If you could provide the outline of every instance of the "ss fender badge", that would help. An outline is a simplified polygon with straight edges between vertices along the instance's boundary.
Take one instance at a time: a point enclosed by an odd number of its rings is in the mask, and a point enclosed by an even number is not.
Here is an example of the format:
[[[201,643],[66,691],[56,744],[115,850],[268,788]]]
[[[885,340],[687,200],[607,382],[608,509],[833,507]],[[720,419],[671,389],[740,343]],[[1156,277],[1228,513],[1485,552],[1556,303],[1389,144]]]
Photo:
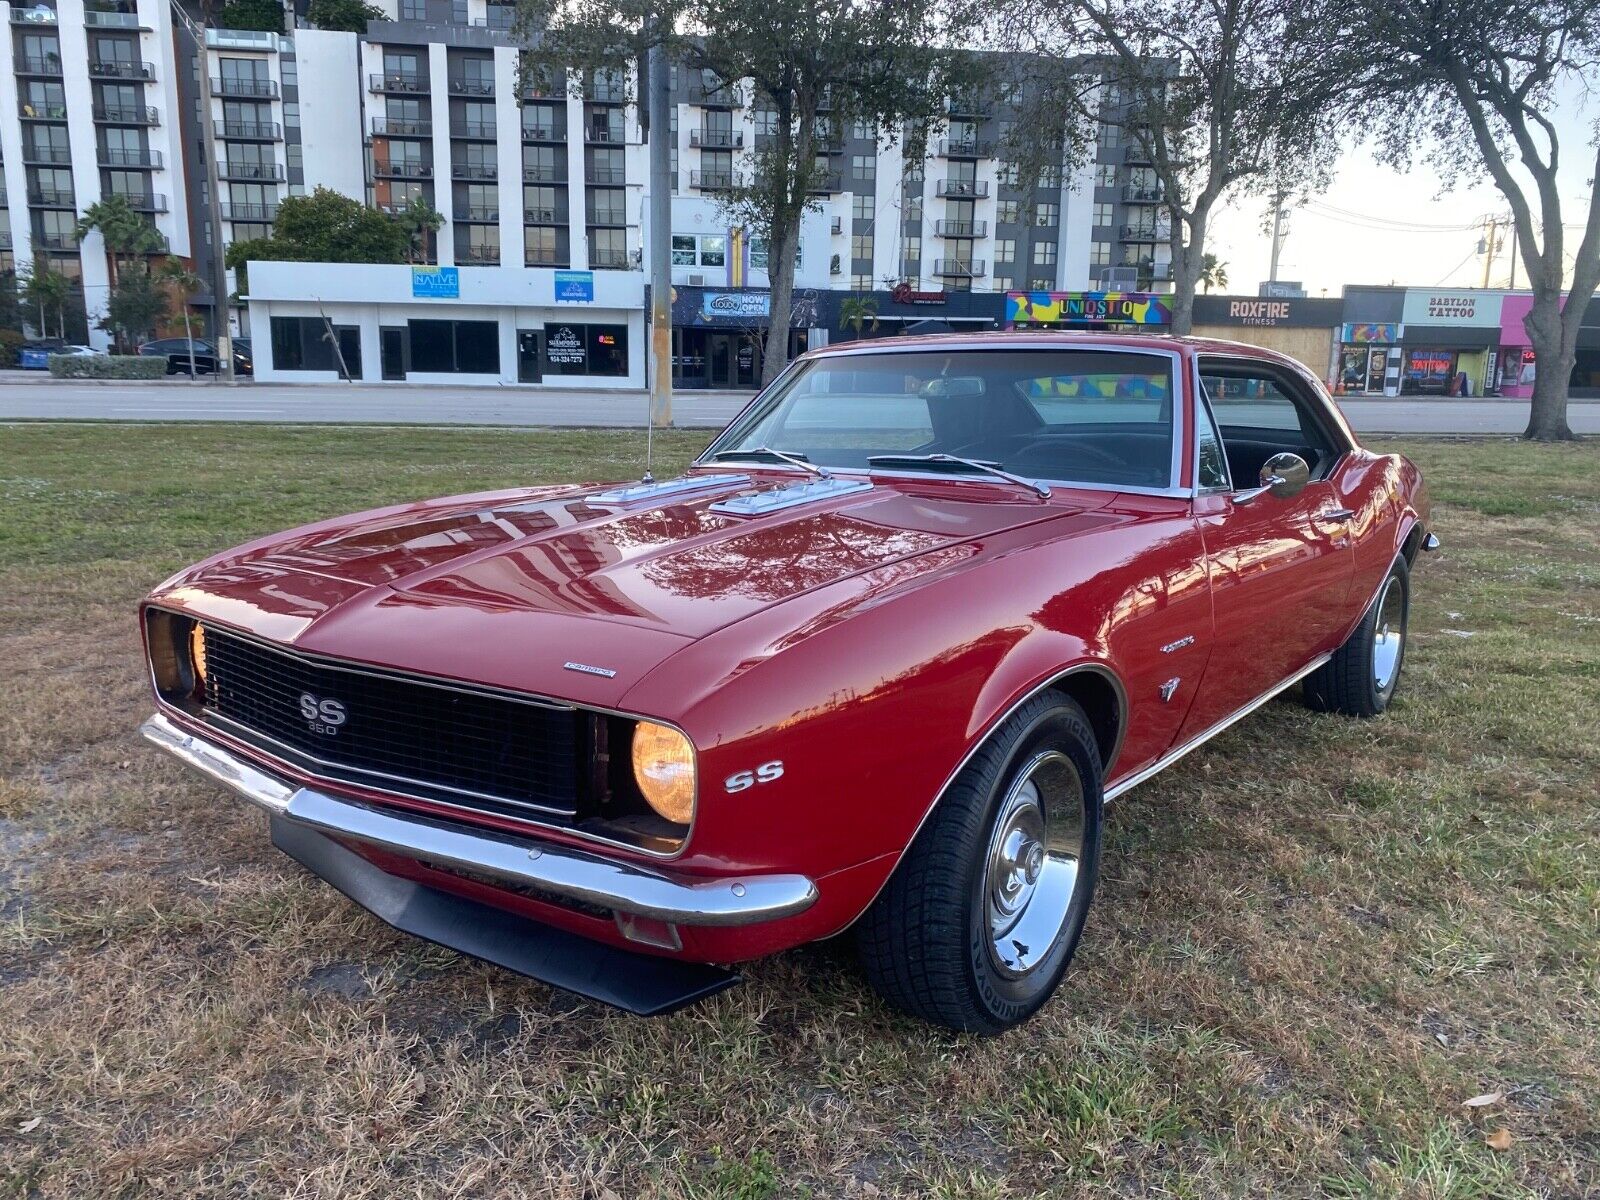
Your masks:
[[[613,678],[617,674],[616,670],[569,661],[563,664],[564,669],[606,678]]]
[[[776,760],[762,764],[753,770],[739,772],[730,776],[724,781],[725,791],[729,793],[741,792],[759,784],[769,783],[781,778],[784,773],[784,763]]]
[[[1188,635],[1160,647],[1161,654],[1169,654],[1195,643],[1195,639],[1194,635]]]

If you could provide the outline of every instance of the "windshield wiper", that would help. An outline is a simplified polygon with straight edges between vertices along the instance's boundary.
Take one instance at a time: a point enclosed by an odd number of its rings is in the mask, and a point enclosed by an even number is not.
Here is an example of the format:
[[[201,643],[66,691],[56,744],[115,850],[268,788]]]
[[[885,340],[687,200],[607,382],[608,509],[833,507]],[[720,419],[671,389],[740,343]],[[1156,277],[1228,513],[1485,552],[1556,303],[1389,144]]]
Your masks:
[[[1048,487],[1036,481],[1009,472],[992,463],[940,453],[924,455],[896,454],[871,456],[867,459],[868,465],[905,465],[946,464],[964,467],[970,470],[998,477],[1030,490],[1042,498],[1049,498],[1051,491]]]
[[[821,478],[832,478],[828,469],[812,463],[802,455],[793,455],[764,445],[752,448],[718,452],[711,457],[718,462],[726,459],[770,457],[792,465]]]

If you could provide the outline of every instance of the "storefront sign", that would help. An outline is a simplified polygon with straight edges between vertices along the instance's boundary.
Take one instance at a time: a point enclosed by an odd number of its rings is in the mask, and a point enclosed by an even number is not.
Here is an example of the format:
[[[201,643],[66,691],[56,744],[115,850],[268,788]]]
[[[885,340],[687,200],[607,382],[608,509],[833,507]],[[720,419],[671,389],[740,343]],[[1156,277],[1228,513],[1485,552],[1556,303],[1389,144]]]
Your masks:
[[[940,305],[946,304],[948,294],[943,291],[918,291],[913,289],[909,283],[901,282],[890,289],[889,298],[896,304]]]
[[[559,303],[567,302],[576,303],[592,303],[594,299],[594,274],[590,271],[569,271],[559,270],[554,273],[554,300]]]
[[[1389,345],[1397,343],[1403,335],[1403,326],[1397,323],[1344,323],[1341,328],[1341,343],[1346,344],[1364,344]]]
[[[1455,394],[1457,354],[1449,349],[1414,349],[1407,352],[1402,391],[1406,394]]]
[[[460,295],[460,277],[458,267],[412,267],[412,298],[458,299]]]
[[[1092,292],[1009,292],[1007,296],[1007,325],[1073,325],[1106,323],[1148,325],[1170,324],[1170,311],[1165,298],[1148,293]]]
[[[1197,296],[1194,300],[1194,322],[1198,325],[1222,325],[1264,327],[1313,327],[1329,329],[1340,323],[1342,301],[1335,299],[1311,298],[1264,298],[1229,296]]]
[[[709,318],[733,319],[748,318],[769,318],[771,311],[771,294],[764,291],[747,291],[743,292],[705,292],[702,296],[702,315]]]
[[[1499,326],[1502,298],[1499,293],[1464,290],[1451,291],[1411,289],[1406,292],[1402,313],[1403,323],[1416,325]]]
[[[583,368],[587,362],[587,348],[584,334],[571,326],[560,325],[547,328],[546,337],[546,356],[549,363],[554,367]]]

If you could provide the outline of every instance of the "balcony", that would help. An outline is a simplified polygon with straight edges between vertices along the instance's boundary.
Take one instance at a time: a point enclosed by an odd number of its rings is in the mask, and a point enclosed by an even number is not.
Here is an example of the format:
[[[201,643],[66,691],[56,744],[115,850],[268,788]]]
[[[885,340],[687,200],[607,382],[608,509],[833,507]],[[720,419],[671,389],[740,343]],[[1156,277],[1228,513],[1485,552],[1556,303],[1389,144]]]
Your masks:
[[[462,206],[454,209],[454,219],[458,222],[489,224],[497,224],[500,218],[499,208],[484,206]]]
[[[211,89],[214,95],[220,97],[260,99],[276,99],[279,95],[279,88],[276,81],[266,78],[215,77],[211,78]]]
[[[524,225],[557,225],[566,226],[567,219],[559,214],[559,210],[553,207],[524,207],[523,221]]]
[[[585,171],[585,181],[591,185],[610,186],[622,186],[626,184],[626,171],[624,167],[589,164]]]
[[[22,162],[31,165],[71,165],[71,152],[69,147],[64,145],[42,145],[30,144],[25,138],[22,150]]]
[[[74,192],[70,189],[30,187],[27,192],[29,204],[39,208],[70,209],[75,208]]]
[[[567,128],[565,124],[557,124],[525,123],[522,128],[521,137],[523,142],[544,143],[565,143],[567,139]]]
[[[274,162],[219,162],[218,167],[219,178],[231,180],[280,182],[284,180],[284,167]]]
[[[946,259],[934,259],[932,274],[936,276],[970,278],[981,278],[986,274],[987,264],[984,260]]]
[[[161,151],[146,149],[100,148],[97,157],[99,165],[103,167],[123,169],[129,168],[144,169],[160,169],[163,165]]]
[[[57,11],[42,4],[30,8],[17,4],[10,8],[10,23],[14,25],[57,25],[59,17]]]
[[[567,178],[565,162],[547,164],[523,164],[523,180],[527,183],[565,183]]]
[[[981,238],[987,236],[987,222],[983,221],[939,219],[935,223],[935,236],[949,238]]]
[[[263,223],[270,223],[276,219],[277,204],[233,204],[225,203],[221,206],[223,219],[236,222]]]
[[[585,139],[589,144],[622,145],[626,143],[626,130],[620,126],[600,125],[585,126]]]
[[[109,124],[150,126],[154,127],[160,125],[160,116],[158,108],[151,106],[94,105],[93,110],[93,119],[98,122]]]
[[[430,119],[380,116],[372,116],[371,121],[371,131],[374,136],[385,137],[421,137],[426,138],[432,136],[432,123]]]
[[[1170,237],[1170,229],[1165,226],[1152,223],[1132,223],[1122,225],[1118,232],[1119,241],[1125,243],[1166,242]]]
[[[744,144],[743,132],[739,130],[702,128],[690,131],[690,145],[695,148],[722,149],[733,149],[742,148]]]
[[[450,77],[447,82],[447,88],[450,95],[466,97],[492,97],[494,93],[493,79],[458,77]]]
[[[67,121],[67,108],[65,104],[34,104],[25,102],[19,105],[19,115],[22,120],[51,121]]]
[[[214,125],[215,135],[228,140],[247,141],[282,141],[282,126],[275,122],[217,121]]]
[[[590,256],[590,267],[596,269],[627,269],[631,267],[632,263],[630,254],[625,250],[603,249],[591,250]]]
[[[59,54],[49,54],[45,55],[17,55],[14,61],[18,75],[32,75],[58,77],[62,75],[62,64]]]
[[[607,78],[595,78],[591,76],[585,80],[582,93],[585,100],[596,103],[617,104],[625,104],[628,100],[627,89],[624,81]]]
[[[1124,186],[1121,190],[1121,198],[1124,203],[1131,204],[1159,204],[1163,197],[1163,189],[1159,183],[1143,184],[1135,184],[1131,183]]]
[[[149,31],[149,26],[144,25],[136,13],[129,12],[102,11],[86,9],[84,13],[84,21],[86,26],[101,28]]]
[[[376,177],[403,179],[427,179],[433,177],[433,167],[431,163],[406,159],[394,160],[374,158],[373,171]]]
[[[377,93],[413,94],[426,94],[429,90],[429,79],[426,72],[397,71],[382,72],[369,75],[369,91]]]
[[[684,102],[691,105],[707,108],[730,109],[743,108],[748,102],[743,90],[739,85],[718,82],[708,83],[702,77],[691,75],[684,91]]]
[[[946,158],[969,158],[976,159],[993,157],[994,147],[992,142],[980,139],[941,139],[938,144],[938,156]]]
[[[208,28],[205,34],[206,46],[213,48],[272,53],[277,51],[281,35],[268,31],[218,29]]]
[[[498,177],[498,163],[483,163],[453,162],[451,169],[452,179],[475,181],[495,181]]]
[[[531,267],[557,267],[564,268],[569,265],[569,256],[559,249],[525,248],[525,265]]]
[[[942,198],[969,199],[986,198],[989,194],[989,186],[987,181],[975,180],[943,179],[938,182],[936,194]]]
[[[951,96],[946,103],[946,113],[949,118],[956,120],[982,120],[991,116],[991,103],[972,95],[964,96]]]
[[[136,211],[157,214],[167,213],[169,209],[167,196],[161,194],[151,193],[122,194],[130,206]]]
[[[843,190],[842,172],[832,171],[824,172],[813,180],[808,190],[812,194],[835,194]]]
[[[450,133],[453,138],[473,140],[495,141],[497,135],[495,122],[471,121],[452,121]]]
[[[627,224],[626,214],[622,210],[620,206],[609,206],[598,209],[591,204],[586,215],[586,224],[591,227],[614,228],[625,228]]]
[[[478,246],[457,246],[455,255],[457,263],[465,265],[498,265],[500,261],[500,250],[499,246],[476,245]]]
[[[1129,142],[1123,146],[1122,157],[1124,162],[1130,164],[1151,164],[1153,160],[1150,152],[1136,140]]]
[[[59,232],[57,233],[40,233],[35,236],[34,241],[37,246],[46,250],[74,252],[78,250],[79,246],[76,235],[70,232]]]
[[[88,70],[90,78],[116,80],[147,81],[154,79],[154,67],[152,63],[144,61],[112,59],[108,60],[90,61]]]
[[[690,172],[691,188],[707,191],[724,191],[743,185],[743,174],[731,171],[711,171],[695,170]]]

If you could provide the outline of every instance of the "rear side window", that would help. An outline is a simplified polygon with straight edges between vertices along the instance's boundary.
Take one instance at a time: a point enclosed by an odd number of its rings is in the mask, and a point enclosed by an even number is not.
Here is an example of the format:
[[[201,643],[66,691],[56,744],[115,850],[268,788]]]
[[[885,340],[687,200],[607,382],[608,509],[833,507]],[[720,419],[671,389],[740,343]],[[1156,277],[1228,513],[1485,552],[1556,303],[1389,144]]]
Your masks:
[[[1295,403],[1271,378],[1230,376],[1203,376],[1203,383],[1214,410],[1217,423],[1224,428],[1232,425],[1263,429],[1300,430],[1301,420]]]

